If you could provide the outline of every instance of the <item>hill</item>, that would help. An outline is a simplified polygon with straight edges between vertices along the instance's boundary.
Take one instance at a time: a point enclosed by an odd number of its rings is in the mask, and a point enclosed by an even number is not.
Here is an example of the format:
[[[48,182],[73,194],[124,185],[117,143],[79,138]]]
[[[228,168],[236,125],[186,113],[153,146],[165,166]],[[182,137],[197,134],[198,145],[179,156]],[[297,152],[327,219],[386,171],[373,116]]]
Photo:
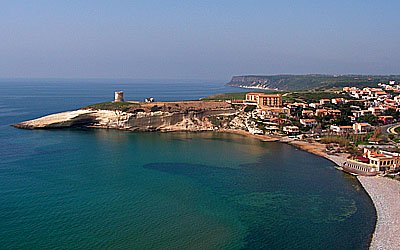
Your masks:
[[[379,82],[386,83],[392,80],[399,82],[400,80],[400,75],[325,75],[314,74],[310,75],[274,75],[262,76],[256,75],[234,76],[227,85],[231,86],[247,88],[272,89],[273,90],[308,90],[313,89],[320,90],[324,90],[332,88],[340,88],[345,86],[370,87],[376,86]]]

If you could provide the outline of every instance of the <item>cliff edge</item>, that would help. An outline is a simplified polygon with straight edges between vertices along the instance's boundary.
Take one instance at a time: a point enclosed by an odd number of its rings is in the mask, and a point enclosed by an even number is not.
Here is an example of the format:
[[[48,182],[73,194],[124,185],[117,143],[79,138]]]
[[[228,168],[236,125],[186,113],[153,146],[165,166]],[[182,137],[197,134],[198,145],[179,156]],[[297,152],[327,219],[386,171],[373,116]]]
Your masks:
[[[233,119],[235,115],[238,111],[232,108],[231,105],[225,102],[209,101],[187,101],[185,102],[168,102],[146,103],[129,102],[119,103],[104,103],[92,105],[75,111],[71,111],[54,114],[23,122],[13,125],[15,128],[30,129],[78,128],[99,128],[116,129],[134,131],[206,131],[213,130],[217,127],[222,126],[221,121]]]

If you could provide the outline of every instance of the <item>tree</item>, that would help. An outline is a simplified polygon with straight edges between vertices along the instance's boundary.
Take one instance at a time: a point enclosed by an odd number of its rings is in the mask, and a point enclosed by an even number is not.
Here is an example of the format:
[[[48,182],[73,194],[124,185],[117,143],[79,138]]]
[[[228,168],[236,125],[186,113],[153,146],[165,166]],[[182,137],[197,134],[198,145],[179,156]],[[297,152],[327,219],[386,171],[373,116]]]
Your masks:
[[[364,115],[366,116],[361,116],[358,118],[358,122],[365,122],[371,124],[373,126],[375,126],[379,124],[378,119],[375,115]]]
[[[399,112],[394,109],[387,109],[386,111],[385,109],[384,115],[387,116],[391,116],[395,119],[398,120],[400,116],[400,112]]]

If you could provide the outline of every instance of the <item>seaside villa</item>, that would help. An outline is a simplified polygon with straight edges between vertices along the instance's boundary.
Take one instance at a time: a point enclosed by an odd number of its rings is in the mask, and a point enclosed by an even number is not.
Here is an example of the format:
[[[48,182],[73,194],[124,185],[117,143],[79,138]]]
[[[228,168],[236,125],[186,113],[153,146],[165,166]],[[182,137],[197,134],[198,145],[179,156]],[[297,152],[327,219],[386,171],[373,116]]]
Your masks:
[[[364,152],[363,156],[354,157],[353,159],[348,159],[344,162],[342,166],[343,170],[344,170],[353,174],[362,175],[367,175],[367,176],[390,172],[398,170],[400,166],[400,153],[395,152],[391,152],[382,150],[376,151],[366,148],[364,148]]]

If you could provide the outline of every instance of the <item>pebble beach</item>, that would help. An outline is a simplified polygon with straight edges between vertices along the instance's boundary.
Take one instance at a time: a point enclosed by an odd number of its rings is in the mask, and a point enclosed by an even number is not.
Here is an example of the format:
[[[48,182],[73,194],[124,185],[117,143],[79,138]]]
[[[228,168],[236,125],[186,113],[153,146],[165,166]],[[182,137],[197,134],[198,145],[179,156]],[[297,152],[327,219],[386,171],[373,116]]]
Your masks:
[[[399,235],[400,227],[400,182],[398,181],[383,177],[373,177],[357,176],[358,179],[371,198],[375,206],[377,213],[377,221],[371,244],[369,249],[392,249],[390,250],[400,249],[400,239]]]

